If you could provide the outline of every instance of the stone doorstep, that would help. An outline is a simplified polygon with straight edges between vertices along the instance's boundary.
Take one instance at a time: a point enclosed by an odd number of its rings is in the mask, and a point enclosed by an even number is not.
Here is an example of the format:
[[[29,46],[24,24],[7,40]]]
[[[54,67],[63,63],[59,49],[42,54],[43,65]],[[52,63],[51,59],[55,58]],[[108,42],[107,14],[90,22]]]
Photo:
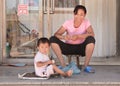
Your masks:
[[[56,85],[61,86],[120,86],[120,82],[46,82],[43,81],[39,82],[18,82],[14,83],[10,82],[2,83],[1,81],[0,86],[58,86]]]
[[[90,81],[86,81],[86,79],[92,79],[90,78],[95,77],[92,75],[91,74],[89,78],[89,76],[85,79],[84,77],[86,77],[86,73],[85,76],[83,72],[82,74],[83,80],[81,80],[81,78],[74,77],[73,79],[69,78],[71,79],[67,78],[69,79],[58,79],[42,80],[21,80],[17,78],[16,74],[19,72],[21,73],[27,70],[27,71],[31,71],[33,68],[31,66],[25,67],[21,67],[21,69],[17,67],[18,68],[14,67],[5,66],[7,67],[2,66],[4,67],[0,66],[2,67],[0,68],[5,70],[1,71],[2,72],[0,73],[5,72],[2,77],[0,75],[0,86],[120,86],[119,77],[117,77],[113,77],[113,82],[112,79],[108,79],[108,78],[104,80],[101,81],[101,79],[104,79],[104,73],[107,73],[107,71],[102,71],[104,72],[103,74],[101,70],[101,73],[98,69],[99,72],[96,73],[103,75],[102,78],[99,76],[95,76],[97,77],[96,79],[93,80],[95,81],[88,80]],[[114,68],[114,70],[113,72],[115,75],[116,76],[116,72],[118,74],[117,76],[119,76],[119,70],[117,71],[115,71],[117,68],[119,69],[119,66],[116,67],[116,66],[112,68],[110,67],[109,69],[107,66],[105,67],[104,68],[109,71],[110,70]],[[4,74],[6,74],[9,73],[13,74],[11,76],[8,74],[8,76]],[[14,72],[10,72],[15,69],[16,71]],[[110,73],[110,74],[107,75],[108,77],[111,73],[112,75],[112,70]],[[117,79],[117,81],[114,81],[114,79]],[[112,77],[113,75],[109,77],[112,78]],[[98,79],[96,82],[96,80],[98,78]],[[10,71],[5,71],[8,70]]]
[[[104,57],[92,57],[91,62],[90,60],[90,65],[120,65],[120,57],[112,57],[108,58]],[[9,59],[8,60],[7,58],[6,63],[24,63],[28,65],[33,65],[33,59],[29,58],[28,59],[26,58],[27,59],[22,58],[14,59],[16,58],[11,58]],[[80,57],[80,65],[83,65],[84,63],[85,57]],[[54,58],[54,60],[55,60],[57,65],[59,65],[60,64],[57,58]],[[68,59],[69,58],[65,57],[65,62],[68,63]],[[75,56],[74,58],[73,56],[72,61],[75,61],[76,62]]]

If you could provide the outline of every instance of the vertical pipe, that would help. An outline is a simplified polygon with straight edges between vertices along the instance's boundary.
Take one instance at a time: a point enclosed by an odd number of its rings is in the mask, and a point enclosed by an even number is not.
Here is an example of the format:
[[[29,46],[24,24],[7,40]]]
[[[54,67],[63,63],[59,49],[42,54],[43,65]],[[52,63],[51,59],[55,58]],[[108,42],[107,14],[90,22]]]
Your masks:
[[[39,21],[40,25],[39,23],[39,30],[38,28],[39,32],[39,38],[43,36],[43,16],[44,18],[43,13],[43,4],[44,6],[43,2],[44,4],[43,0],[39,0],[39,10],[38,10],[39,12],[38,16],[39,14]]]
[[[48,24],[47,31],[48,34],[47,35],[48,39],[51,35],[51,24],[50,20],[51,22],[50,11],[50,0],[47,0],[47,20]]]
[[[2,62],[3,64],[6,60],[5,56],[6,58],[6,16],[5,9],[6,11],[5,6],[5,0],[0,0],[1,4],[1,7],[2,11],[1,9],[2,13],[1,11],[2,16],[1,14],[2,18],[2,27],[0,32],[1,40],[1,46],[0,44],[1,48],[1,54]]]

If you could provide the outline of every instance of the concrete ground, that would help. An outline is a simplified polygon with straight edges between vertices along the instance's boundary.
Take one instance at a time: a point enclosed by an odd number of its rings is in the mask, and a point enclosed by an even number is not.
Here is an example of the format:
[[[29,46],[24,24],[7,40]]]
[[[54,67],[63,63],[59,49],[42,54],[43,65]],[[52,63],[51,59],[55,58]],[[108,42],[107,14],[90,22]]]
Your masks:
[[[58,86],[62,86],[64,83],[64,86],[84,86],[82,85],[89,86],[97,86],[95,85],[100,86],[98,85],[103,86],[120,86],[120,65],[105,66],[104,64],[104,66],[100,65],[102,66],[96,65],[98,66],[92,66],[95,70],[96,72],[93,74],[89,74],[82,71],[81,74],[77,75],[74,75],[70,78],[60,78],[62,77],[53,78],[46,80],[24,80],[18,79],[18,73],[23,74],[21,73],[28,72],[32,72],[34,71],[34,67],[32,66],[17,67],[9,66],[0,66],[0,86],[20,86],[18,85],[23,86],[21,85],[25,86],[28,86],[29,83],[29,86],[36,86],[40,85],[40,84],[44,86],[46,86],[43,84],[51,84],[50,86],[54,86],[53,84],[58,84]],[[34,85],[37,84],[38,84],[38,85]]]

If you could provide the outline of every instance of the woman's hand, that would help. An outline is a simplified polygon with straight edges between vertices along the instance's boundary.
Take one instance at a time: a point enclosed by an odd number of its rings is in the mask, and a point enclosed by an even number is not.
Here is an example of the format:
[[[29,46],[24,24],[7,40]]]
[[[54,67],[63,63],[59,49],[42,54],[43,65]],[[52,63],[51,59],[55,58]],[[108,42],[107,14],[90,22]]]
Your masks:
[[[71,36],[69,35],[65,35],[64,34],[63,39],[67,41],[67,40],[71,40]]]
[[[69,34],[69,40],[75,41],[79,39],[83,40],[84,39],[78,36],[80,35],[74,35],[70,36]],[[87,35],[89,35],[88,33]]]
[[[71,35],[71,40],[74,41],[78,39],[79,38],[78,35],[73,35],[72,37]]]

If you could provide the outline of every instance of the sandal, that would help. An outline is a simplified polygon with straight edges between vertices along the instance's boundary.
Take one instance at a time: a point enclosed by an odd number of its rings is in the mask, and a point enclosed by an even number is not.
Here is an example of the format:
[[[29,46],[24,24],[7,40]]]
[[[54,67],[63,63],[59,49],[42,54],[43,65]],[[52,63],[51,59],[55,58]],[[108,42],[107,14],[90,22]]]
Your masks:
[[[95,70],[91,68],[93,67],[88,66],[86,68],[85,66],[84,72],[89,73],[95,73]]]

